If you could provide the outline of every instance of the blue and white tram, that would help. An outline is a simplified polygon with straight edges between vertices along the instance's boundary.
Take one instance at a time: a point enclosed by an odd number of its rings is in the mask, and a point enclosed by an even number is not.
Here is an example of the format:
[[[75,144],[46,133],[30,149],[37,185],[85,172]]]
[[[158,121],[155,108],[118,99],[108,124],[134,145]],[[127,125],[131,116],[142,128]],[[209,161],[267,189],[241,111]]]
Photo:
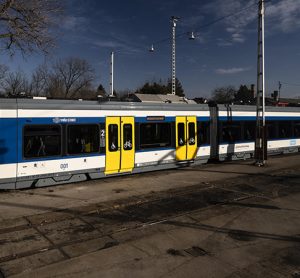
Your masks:
[[[247,158],[253,156],[255,132],[255,107],[245,106],[222,106],[210,107],[206,105],[182,104],[121,103],[111,102],[104,103],[85,101],[10,99],[0,99],[0,189],[8,189],[36,187],[81,181],[116,175],[179,167],[193,163],[205,163],[211,158],[222,160]],[[269,136],[268,150],[274,153],[291,152],[300,151],[300,109],[268,107],[266,116]]]
[[[230,106],[220,105],[218,108],[218,159],[222,161],[226,159],[243,159],[252,157],[254,155],[256,126],[256,106]],[[300,148],[300,107],[271,107],[267,106],[266,110],[267,146],[269,154],[275,154],[299,152]]]

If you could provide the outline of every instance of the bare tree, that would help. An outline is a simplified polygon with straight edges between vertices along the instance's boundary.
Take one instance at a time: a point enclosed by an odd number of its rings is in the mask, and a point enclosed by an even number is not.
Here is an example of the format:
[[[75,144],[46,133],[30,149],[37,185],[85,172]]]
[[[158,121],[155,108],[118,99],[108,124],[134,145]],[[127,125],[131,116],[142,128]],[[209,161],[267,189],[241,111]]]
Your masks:
[[[70,57],[64,60],[59,60],[54,64],[53,68],[53,72],[51,75],[51,83],[56,86],[56,88],[52,87],[50,91],[50,95],[57,94],[53,90],[57,90],[61,91],[61,98],[74,98],[79,96],[82,96],[82,92],[90,91],[92,82],[94,78],[94,71],[87,61],[83,59],[75,58]]]
[[[53,36],[51,34],[50,29],[53,25],[55,21],[55,16],[59,14],[62,10],[62,1],[58,0],[2,0],[0,6],[0,43],[2,50],[8,50],[10,54],[13,54],[16,49],[21,50],[22,53],[31,52],[37,50],[47,51],[52,46],[54,42]]]
[[[5,93],[8,97],[14,97],[25,96],[30,94],[30,88],[29,83],[24,73],[20,71],[12,73],[11,74],[10,72],[4,80],[3,85]]]
[[[214,91],[212,93],[212,100],[216,101],[215,102],[224,104],[227,103],[231,103],[234,99],[235,93],[236,95],[236,91],[235,87],[231,86],[226,86],[228,87],[221,87],[214,89]]]
[[[3,86],[4,85],[4,81],[7,76],[8,72],[8,67],[6,65],[0,64],[0,95],[2,95],[2,98],[5,93]]]
[[[0,64],[0,81],[2,81],[6,76],[8,72],[8,67],[6,65]]]
[[[47,89],[49,85],[49,78],[50,78],[49,74],[49,70],[46,64],[42,64],[36,68],[32,75],[31,86],[31,92],[33,96],[46,96],[47,94]]]

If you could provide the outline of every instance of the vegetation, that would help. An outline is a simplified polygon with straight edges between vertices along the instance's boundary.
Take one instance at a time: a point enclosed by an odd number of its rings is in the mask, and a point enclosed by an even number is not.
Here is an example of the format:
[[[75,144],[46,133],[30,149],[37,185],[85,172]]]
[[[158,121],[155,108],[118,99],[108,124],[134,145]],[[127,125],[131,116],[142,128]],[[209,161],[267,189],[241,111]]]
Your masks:
[[[61,13],[63,9],[62,5],[63,1],[57,0],[4,0],[0,5],[0,19],[1,23],[0,28],[0,40],[1,50],[8,51],[11,55],[14,54],[15,50],[20,50],[23,54],[39,50],[46,52],[54,45],[54,38],[50,31],[52,27],[57,20],[57,16]]]
[[[232,86],[228,86],[226,87],[219,87],[215,89],[214,90],[212,93],[212,100],[218,103],[229,103],[233,102],[235,94],[236,94],[236,89]]]
[[[94,70],[86,60],[70,57],[72,58],[60,59],[50,65],[43,64],[37,67],[30,79],[21,71],[11,72],[4,66],[0,66],[0,90],[3,96],[8,97],[40,96],[52,98],[69,99],[76,99],[80,98],[85,99],[97,99],[97,96],[106,94],[104,87],[100,84],[97,90],[93,89],[94,74]]]
[[[236,103],[245,104],[253,104],[254,100],[254,92],[245,85],[241,85],[238,91],[236,92],[234,100]]]
[[[238,90],[233,86],[219,87],[215,89],[212,93],[212,100],[217,103],[224,104],[230,103],[243,104],[253,104],[254,100],[254,98],[252,90],[250,89],[245,85],[241,85],[239,89]]]
[[[155,82],[149,83],[151,82],[146,82],[143,86],[136,91],[136,93],[145,94],[170,94],[172,91],[172,83],[171,79],[168,79],[167,83],[164,83],[160,80],[159,82]],[[184,92],[182,85],[178,79],[176,78],[175,84],[176,86],[176,95],[180,96],[184,96],[185,95]]]

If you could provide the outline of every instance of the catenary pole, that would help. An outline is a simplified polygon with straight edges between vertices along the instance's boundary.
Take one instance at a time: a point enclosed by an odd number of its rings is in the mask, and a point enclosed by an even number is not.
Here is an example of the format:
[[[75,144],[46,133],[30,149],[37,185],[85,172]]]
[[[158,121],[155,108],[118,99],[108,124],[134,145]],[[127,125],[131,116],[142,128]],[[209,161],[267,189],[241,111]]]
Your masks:
[[[176,93],[176,24],[179,18],[174,16],[171,17],[172,29],[172,42],[171,61],[171,75],[172,87],[171,92],[174,96]]]
[[[110,97],[113,97],[114,95],[114,52],[111,52],[111,56],[110,69]]]
[[[264,7],[265,1],[263,0],[259,0],[258,19],[258,46],[257,69],[257,104],[256,123],[257,121],[256,129],[255,152],[255,160],[256,158],[255,164],[259,166],[264,166],[267,158],[267,143],[266,132],[265,109],[265,70],[264,51],[265,53],[264,44],[264,14],[265,10]]]

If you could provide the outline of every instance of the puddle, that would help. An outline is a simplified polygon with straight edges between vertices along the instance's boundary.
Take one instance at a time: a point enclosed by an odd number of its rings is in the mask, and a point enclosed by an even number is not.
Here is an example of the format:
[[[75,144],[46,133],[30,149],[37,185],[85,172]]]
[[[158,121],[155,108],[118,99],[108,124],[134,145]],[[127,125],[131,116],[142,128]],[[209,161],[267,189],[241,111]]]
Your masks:
[[[235,240],[242,241],[254,241],[255,239],[251,234],[245,231],[230,231],[228,234],[228,236]]]

